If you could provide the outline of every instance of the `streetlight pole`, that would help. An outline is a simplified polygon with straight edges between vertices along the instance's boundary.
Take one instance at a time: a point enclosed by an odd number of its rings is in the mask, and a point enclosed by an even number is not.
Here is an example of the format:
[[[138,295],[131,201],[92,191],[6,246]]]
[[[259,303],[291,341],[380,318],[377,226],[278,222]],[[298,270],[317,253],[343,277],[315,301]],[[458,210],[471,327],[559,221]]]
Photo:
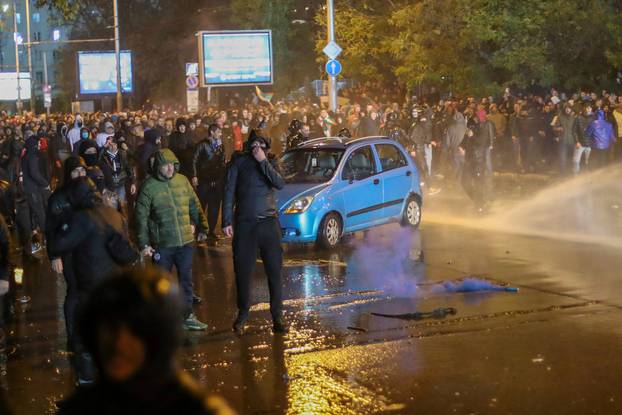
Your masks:
[[[17,28],[17,13],[16,2],[17,1],[13,0],[13,21],[14,31],[15,53],[16,66],[17,88],[17,98],[16,107],[17,113],[21,113],[23,104],[22,105],[21,95],[20,72],[19,55],[19,51],[17,35],[18,35]]]
[[[25,0],[25,7],[27,34],[27,58],[28,66],[30,77],[31,84],[30,97],[30,111],[34,112],[35,108],[34,91],[34,82],[32,66],[31,43],[30,13],[30,0]]]
[[[334,0],[327,0],[327,7],[328,43],[335,41],[334,26]],[[329,107],[331,111],[337,111],[337,80],[335,76],[329,76],[328,85],[329,103]]]
[[[122,97],[121,72],[120,53],[119,30],[118,7],[118,0],[113,0],[114,26],[115,55],[116,61],[117,86],[116,95],[116,104],[117,112],[122,111],[122,104],[123,106]]]

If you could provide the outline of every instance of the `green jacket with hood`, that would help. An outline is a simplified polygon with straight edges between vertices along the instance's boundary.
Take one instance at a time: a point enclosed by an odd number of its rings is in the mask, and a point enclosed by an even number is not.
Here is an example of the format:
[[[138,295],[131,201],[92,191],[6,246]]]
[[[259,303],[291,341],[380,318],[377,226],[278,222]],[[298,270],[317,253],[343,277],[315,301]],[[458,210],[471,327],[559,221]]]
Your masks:
[[[193,224],[199,232],[206,232],[208,227],[207,220],[197,196],[187,178],[183,175],[178,173],[180,165],[174,153],[168,149],[164,149],[155,152],[152,175],[143,182],[138,197],[135,210],[138,242],[141,249],[150,244],[155,248],[180,247],[193,242],[194,238],[192,230]],[[159,167],[172,162],[175,168],[175,174],[169,179],[161,175]]]

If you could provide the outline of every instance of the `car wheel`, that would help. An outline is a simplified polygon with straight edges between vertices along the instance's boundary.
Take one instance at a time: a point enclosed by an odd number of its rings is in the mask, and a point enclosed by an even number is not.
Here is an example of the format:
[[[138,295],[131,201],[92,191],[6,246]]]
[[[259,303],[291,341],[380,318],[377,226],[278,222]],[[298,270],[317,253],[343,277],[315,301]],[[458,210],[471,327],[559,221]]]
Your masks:
[[[330,213],[324,217],[321,223],[318,234],[318,241],[319,245],[325,248],[329,249],[335,247],[339,242],[341,238],[342,229],[342,225],[340,217],[335,213]]]
[[[401,222],[401,225],[416,228],[418,227],[421,221],[421,207],[420,203],[416,197],[412,196],[408,198]]]

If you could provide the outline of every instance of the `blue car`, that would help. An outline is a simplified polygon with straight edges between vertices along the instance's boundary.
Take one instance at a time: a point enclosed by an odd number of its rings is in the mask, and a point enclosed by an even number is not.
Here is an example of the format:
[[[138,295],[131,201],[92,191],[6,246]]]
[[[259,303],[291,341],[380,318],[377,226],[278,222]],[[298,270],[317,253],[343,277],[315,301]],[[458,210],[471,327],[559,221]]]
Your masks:
[[[286,185],[278,194],[279,215],[284,243],[304,243],[315,242],[330,249],[338,244],[343,235],[392,222],[399,222],[404,226],[418,227],[421,219],[422,196],[418,171],[412,158],[399,143],[385,137],[368,137],[359,139],[323,138],[309,141],[282,154],[279,161]]]

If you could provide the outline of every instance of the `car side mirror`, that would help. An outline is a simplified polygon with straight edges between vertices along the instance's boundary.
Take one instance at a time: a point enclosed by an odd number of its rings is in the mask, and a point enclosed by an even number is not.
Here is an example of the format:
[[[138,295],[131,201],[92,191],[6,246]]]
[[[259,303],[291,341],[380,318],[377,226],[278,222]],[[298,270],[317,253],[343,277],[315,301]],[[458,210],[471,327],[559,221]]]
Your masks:
[[[356,180],[356,176],[354,172],[355,171],[349,171],[345,174],[344,178],[351,184]]]

